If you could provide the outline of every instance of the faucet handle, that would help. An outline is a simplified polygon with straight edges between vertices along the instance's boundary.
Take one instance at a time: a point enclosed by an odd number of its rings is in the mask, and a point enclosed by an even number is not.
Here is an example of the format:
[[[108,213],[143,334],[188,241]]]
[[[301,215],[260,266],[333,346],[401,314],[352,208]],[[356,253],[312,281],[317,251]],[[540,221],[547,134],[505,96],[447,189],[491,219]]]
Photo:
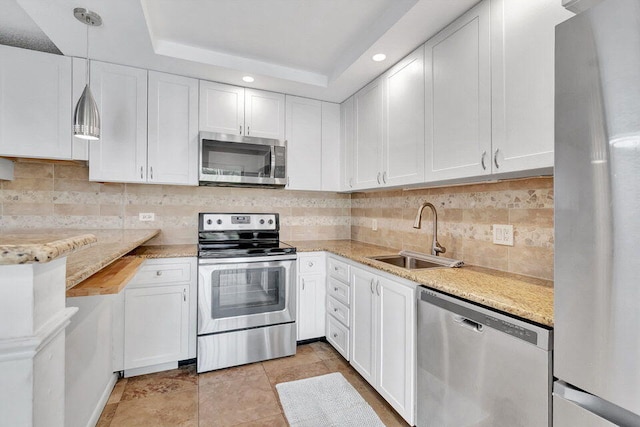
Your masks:
[[[445,253],[446,252],[446,248],[440,245],[439,242],[436,241],[433,249],[436,254],[437,255],[441,253]]]

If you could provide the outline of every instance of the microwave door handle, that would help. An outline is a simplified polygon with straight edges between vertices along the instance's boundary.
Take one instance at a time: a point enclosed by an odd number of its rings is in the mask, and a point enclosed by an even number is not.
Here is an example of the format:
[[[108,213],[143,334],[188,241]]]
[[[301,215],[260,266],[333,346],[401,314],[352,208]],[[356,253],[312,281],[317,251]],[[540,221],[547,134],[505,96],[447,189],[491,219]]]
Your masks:
[[[276,160],[276,156],[275,151],[276,151],[274,146],[272,146],[270,151],[271,155],[270,175],[270,178],[275,179]]]

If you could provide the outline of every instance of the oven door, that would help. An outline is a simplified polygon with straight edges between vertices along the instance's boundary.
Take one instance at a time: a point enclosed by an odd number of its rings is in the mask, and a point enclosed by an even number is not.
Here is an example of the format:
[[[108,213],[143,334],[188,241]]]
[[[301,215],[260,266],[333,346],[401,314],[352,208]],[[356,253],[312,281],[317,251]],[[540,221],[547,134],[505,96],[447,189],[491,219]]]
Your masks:
[[[296,256],[282,256],[255,257],[224,259],[200,259],[198,269],[199,274],[198,285],[198,335],[295,322],[295,273]]]

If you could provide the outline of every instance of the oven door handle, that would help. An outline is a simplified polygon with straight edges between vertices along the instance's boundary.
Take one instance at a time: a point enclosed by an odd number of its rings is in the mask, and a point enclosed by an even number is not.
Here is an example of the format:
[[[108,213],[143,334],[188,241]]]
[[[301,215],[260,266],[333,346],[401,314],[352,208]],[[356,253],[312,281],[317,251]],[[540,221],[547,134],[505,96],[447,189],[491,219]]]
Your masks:
[[[285,255],[264,256],[256,257],[244,257],[222,258],[198,258],[198,265],[209,265],[230,264],[253,263],[261,262],[282,261],[294,261],[298,258],[296,254],[289,254]]]

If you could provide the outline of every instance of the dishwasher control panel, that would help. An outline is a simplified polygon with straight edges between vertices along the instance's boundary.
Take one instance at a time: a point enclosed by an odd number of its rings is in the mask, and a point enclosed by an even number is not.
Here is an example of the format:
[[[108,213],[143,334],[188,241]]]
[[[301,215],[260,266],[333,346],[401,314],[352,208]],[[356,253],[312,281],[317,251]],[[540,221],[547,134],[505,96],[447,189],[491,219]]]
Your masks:
[[[493,314],[488,308],[480,307],[473,307],[470,302],[462,301],[458,301],[453,297],[447,296],[434,291],[424,289],[420,291],[420,300],[426,302],[430,303],[456,314],[462,317],[461,322],[466,320],[483,326],[477,329],[482,331],[482,327],[489,327],[535,345],[539,344],[539,335],[533,327],[529,328],[526,323],[515,319],[511,319],[506,315]]]

